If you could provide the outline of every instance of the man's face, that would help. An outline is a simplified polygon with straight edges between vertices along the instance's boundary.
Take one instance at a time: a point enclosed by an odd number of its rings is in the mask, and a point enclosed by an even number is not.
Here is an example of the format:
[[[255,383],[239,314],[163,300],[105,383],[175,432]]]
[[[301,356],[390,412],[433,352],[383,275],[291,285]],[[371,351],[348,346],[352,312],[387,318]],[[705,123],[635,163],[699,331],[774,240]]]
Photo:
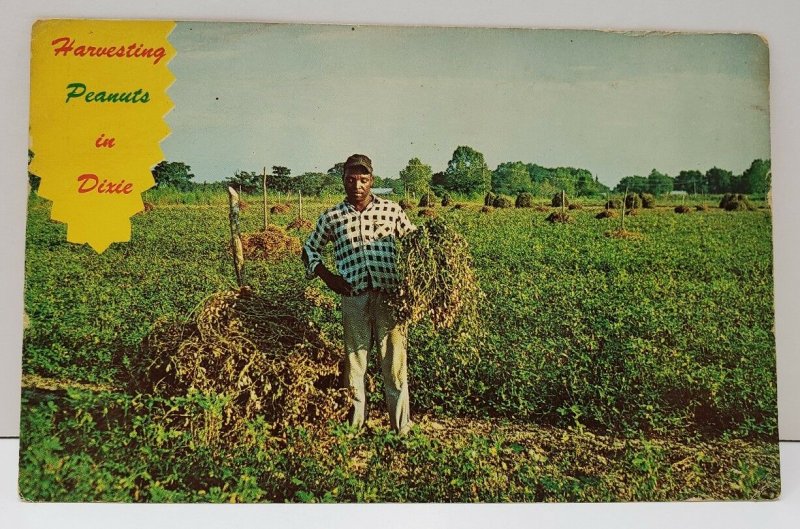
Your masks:
[[[373,176],[364,168],[356,166],[347,169],[344,176],[344,185],[347,197],[350,202],[356,204],[366,200],[370,195],[373,182]]]

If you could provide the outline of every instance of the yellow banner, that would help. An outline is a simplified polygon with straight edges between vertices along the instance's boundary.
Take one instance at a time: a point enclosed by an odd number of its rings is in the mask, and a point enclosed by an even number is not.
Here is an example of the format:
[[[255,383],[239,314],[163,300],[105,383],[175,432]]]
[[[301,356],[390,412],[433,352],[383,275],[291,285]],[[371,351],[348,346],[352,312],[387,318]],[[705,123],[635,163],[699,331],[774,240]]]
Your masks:
[[[52,201],[52,219],[67,224],[67,240],[79,244],[87,243],[98,252],[103,252],[112,242],[129,242],[131,230],[130,217],[143,209],[141,193],[154,185],[151,169],[164,158],[159,144],[170,132],[163,118],[173,106],[165,92],[175,78],[167,67],[176,52],[167,39],[175,22],[73,20],[38,21],[33,27],[31,75],[30,146],[34,154],[30,170],[41,178],[39,195]]]

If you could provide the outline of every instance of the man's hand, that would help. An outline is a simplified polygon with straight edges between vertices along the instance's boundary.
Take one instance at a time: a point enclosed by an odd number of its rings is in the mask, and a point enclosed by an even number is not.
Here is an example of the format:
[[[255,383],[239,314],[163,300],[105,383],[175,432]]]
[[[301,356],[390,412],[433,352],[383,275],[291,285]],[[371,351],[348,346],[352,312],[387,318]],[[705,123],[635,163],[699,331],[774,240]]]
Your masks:
[[[331,275],[330,279],[325,282],[328,287],[336,293],[344,296],[348,296],[351,294],[352,288],[350,284],[342,277],[338,275]]]
[[[329,288],[336,293],[345,296],[349,296],[352,291],[351,285],[341,276],[334,274],[327,269],[324,264],[319,264],[315,270],[316,273]]]

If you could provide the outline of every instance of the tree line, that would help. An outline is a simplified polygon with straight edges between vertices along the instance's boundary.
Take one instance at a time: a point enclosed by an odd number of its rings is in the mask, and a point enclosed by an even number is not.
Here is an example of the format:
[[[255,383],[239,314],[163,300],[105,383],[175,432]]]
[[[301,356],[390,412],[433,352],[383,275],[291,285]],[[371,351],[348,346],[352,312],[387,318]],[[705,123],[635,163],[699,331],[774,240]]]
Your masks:
[[[675,191],[684,191],[690,194],[722,194],[726,193],[765,194],[769,191],[771,184],[771,160],[755,159],[751,164],[749,168],[739,175],[734,174],[730,171],[716,167],[711,168],[704,173],[696,170],[682,170],[675,178],[653,169],[647,177],[634,175],[622,178],[615,188],[618,193],[627,190],[631,192],[647,192],[659,195]]]
[[[483,154],[469,146],[458,146],[444,170],[434,173],[431,166],[422,162],[419,158],[412,158],[395,178],[375,176],[374,188],[390,188],[392,193],[418,196],[429,192],[439,195],[450,193],[467,196],[479,196],[491,191],[497,194],[514,195],[524,192],[539,196],[549,196],[562,191],[571,196],[598,196],[612,191],[587,169],[570,167],[545,167],[534,163],[518,161],[501,163],[493,170],[489,169]],[[613,190],[616,192],[646,192],[661,195],[674,191],[685,191],[691,194],[714,194],[729,193],[763,194],[769,190],[771,179],[770,160],[757,159],[740,175],[735,175],[730,171],[714,167],[703,173],[696,170],[686,170],[673,177],[653,169],[647,177],[635,175],[623,177]],[[161,161],[152,171],[157,188],[169,187],[179,190],[191,190],[201,186],[221,189],[230,186],[243,193],[261,192],[263,173],[240,170],[221,182],[196,183],[190,167],[182,162]],[[279,192],[301,192],[306,195],[344,194],[342,180],[343,162],[335,164],[325,172],[306,172],[293,177],[288,166],[274,165],[266,176],[268,189]]]
[[[194,182],[190,167],[182,162],[161,161],[152,171],[157,188],[171,188],[183,191],[194,190],[201,187],[208,189],[218,188],[222,191],[229,186],[242,193],[249,194],[260,192],[263,184],[263,172],[238,170],[231,176],[221,181],[204,183]],[[271,171],[266,176],[266,183],[270,190],[283,193],[290,192],[301,192],[306,195],[344,194],[343,180],[343,162],[339,162],[325,172],[307,172],[293,177],[288,167],[277,165],[271,167]],[[375,176],[374,187],[391,187],[393,193],[403,192],[400,180]]]

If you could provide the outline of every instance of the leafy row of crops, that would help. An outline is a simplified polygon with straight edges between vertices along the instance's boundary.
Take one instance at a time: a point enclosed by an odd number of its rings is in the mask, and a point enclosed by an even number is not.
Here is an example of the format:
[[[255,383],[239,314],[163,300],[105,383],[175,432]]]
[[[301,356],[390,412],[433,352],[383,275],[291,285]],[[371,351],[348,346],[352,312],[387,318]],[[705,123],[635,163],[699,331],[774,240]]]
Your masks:
[[[65,227],[49,221],[49,204],[33,196],[29,204],[25,307],[32,325],[25,331],[24,372],[62,380],[108,384],[120,390],[103,395],[25,393],[22,480],[27,497],[56,499],[189,500],[349,500],[488,501],[547,499],[649,499],[717,495],[756,497],[773,494],[777,465],[771,231],[769,211],[727,213],[717,209],[679,216],[664,208],[626,219],[626,228],[642,234],[638,240],[618,240],[603,236],[615,220],[596,220],[592,210],[570,212],[576,221],[568,226],[545,223],[545,213],[521,209],[480,214],[477,204],[458,210],[440,209],[439,214],[468,239],[486,300],[480,311],[486,333],[466,343],[421,323],[412,329],[410,355],[412,414],[528,425],[577,432],[577,440],[594,434],[620,436],[632,444],[611,453],[614,467],[608,482],[599,459],[582,471],[571,443],[551,469],[516,454],[513,442],[485,435],[437,444],[426,432],[401,441],[388,434],[352,438],[337,429],[318,452],[303,452],[301,437],[289,444],[267,444],[269,425],[252,424],[256,444],[227,449],[201,443],[202,417],[215,407],[212,394],[167,401],[150,396],[124,393],[140,343],[158,318],[184,316],[210,294],[234,286],[227,246],[227,215],[224,205],[175,207],[163,206],[133,218],[133,239],[98,256],[90,249],[65,243]],[[726,453],[721,444],[707,451],[712,461],[680,472],[674,488],[646,488],[647,479],[663,482],[674,470],[675,445],[644,449],[639,437],[689,443],[740,439],[755,452]],[[246,274],[257,295],[272,296],[303,283],[300,260],[290,259],[276,263],[248,262]],[[394,466],[388,454],[401,449],[408,466],[441,478],[426,484]],[[345,450],[363,450],[374,473],[340,464]],[[338,340],[338,309],[314,320]],[[257,231],[263,219],[258,207],[244,210],[244,231]],[[376,366],[372,361],[372,375],[379,389],[370,395],[376,408],[382,407]],[[311,219],[327,204],[318,201],[306,206]],[[286,225],[294,214],[273,215],[270,221]],[[680,481],[707,474],[707,486]],[[614,480],[632,484],[615,494]],[[514,456],[507,460],[497,455],[505,450]],[[542,444],[531,440],[523,452]]]
[[[23,450],[20,465],[20,490],[23,497],[45,501],[253,502],[264,501],[336,502],[440,502],[605,501],[774,498],[779,493],[777,445],[739,440],[697,440],[686,444],[674,439],[616,438],[573,429],[522,427],[495,421],[421,420],[420,428],[404,439],[385,428],[357,436],[341,423],[323,434],[303,428],[289,429],[285,438],[275,439],[266,423],[253,421],[246,442],[233,445],[210,445],[197,440],[201,433],[188,426],[164,426],[181,418],[187,422],[220,407],[212,396],[197,394],[166,401],[146,396],[70,391],[61,405],[29,392],[28,411],[22,421]]]

